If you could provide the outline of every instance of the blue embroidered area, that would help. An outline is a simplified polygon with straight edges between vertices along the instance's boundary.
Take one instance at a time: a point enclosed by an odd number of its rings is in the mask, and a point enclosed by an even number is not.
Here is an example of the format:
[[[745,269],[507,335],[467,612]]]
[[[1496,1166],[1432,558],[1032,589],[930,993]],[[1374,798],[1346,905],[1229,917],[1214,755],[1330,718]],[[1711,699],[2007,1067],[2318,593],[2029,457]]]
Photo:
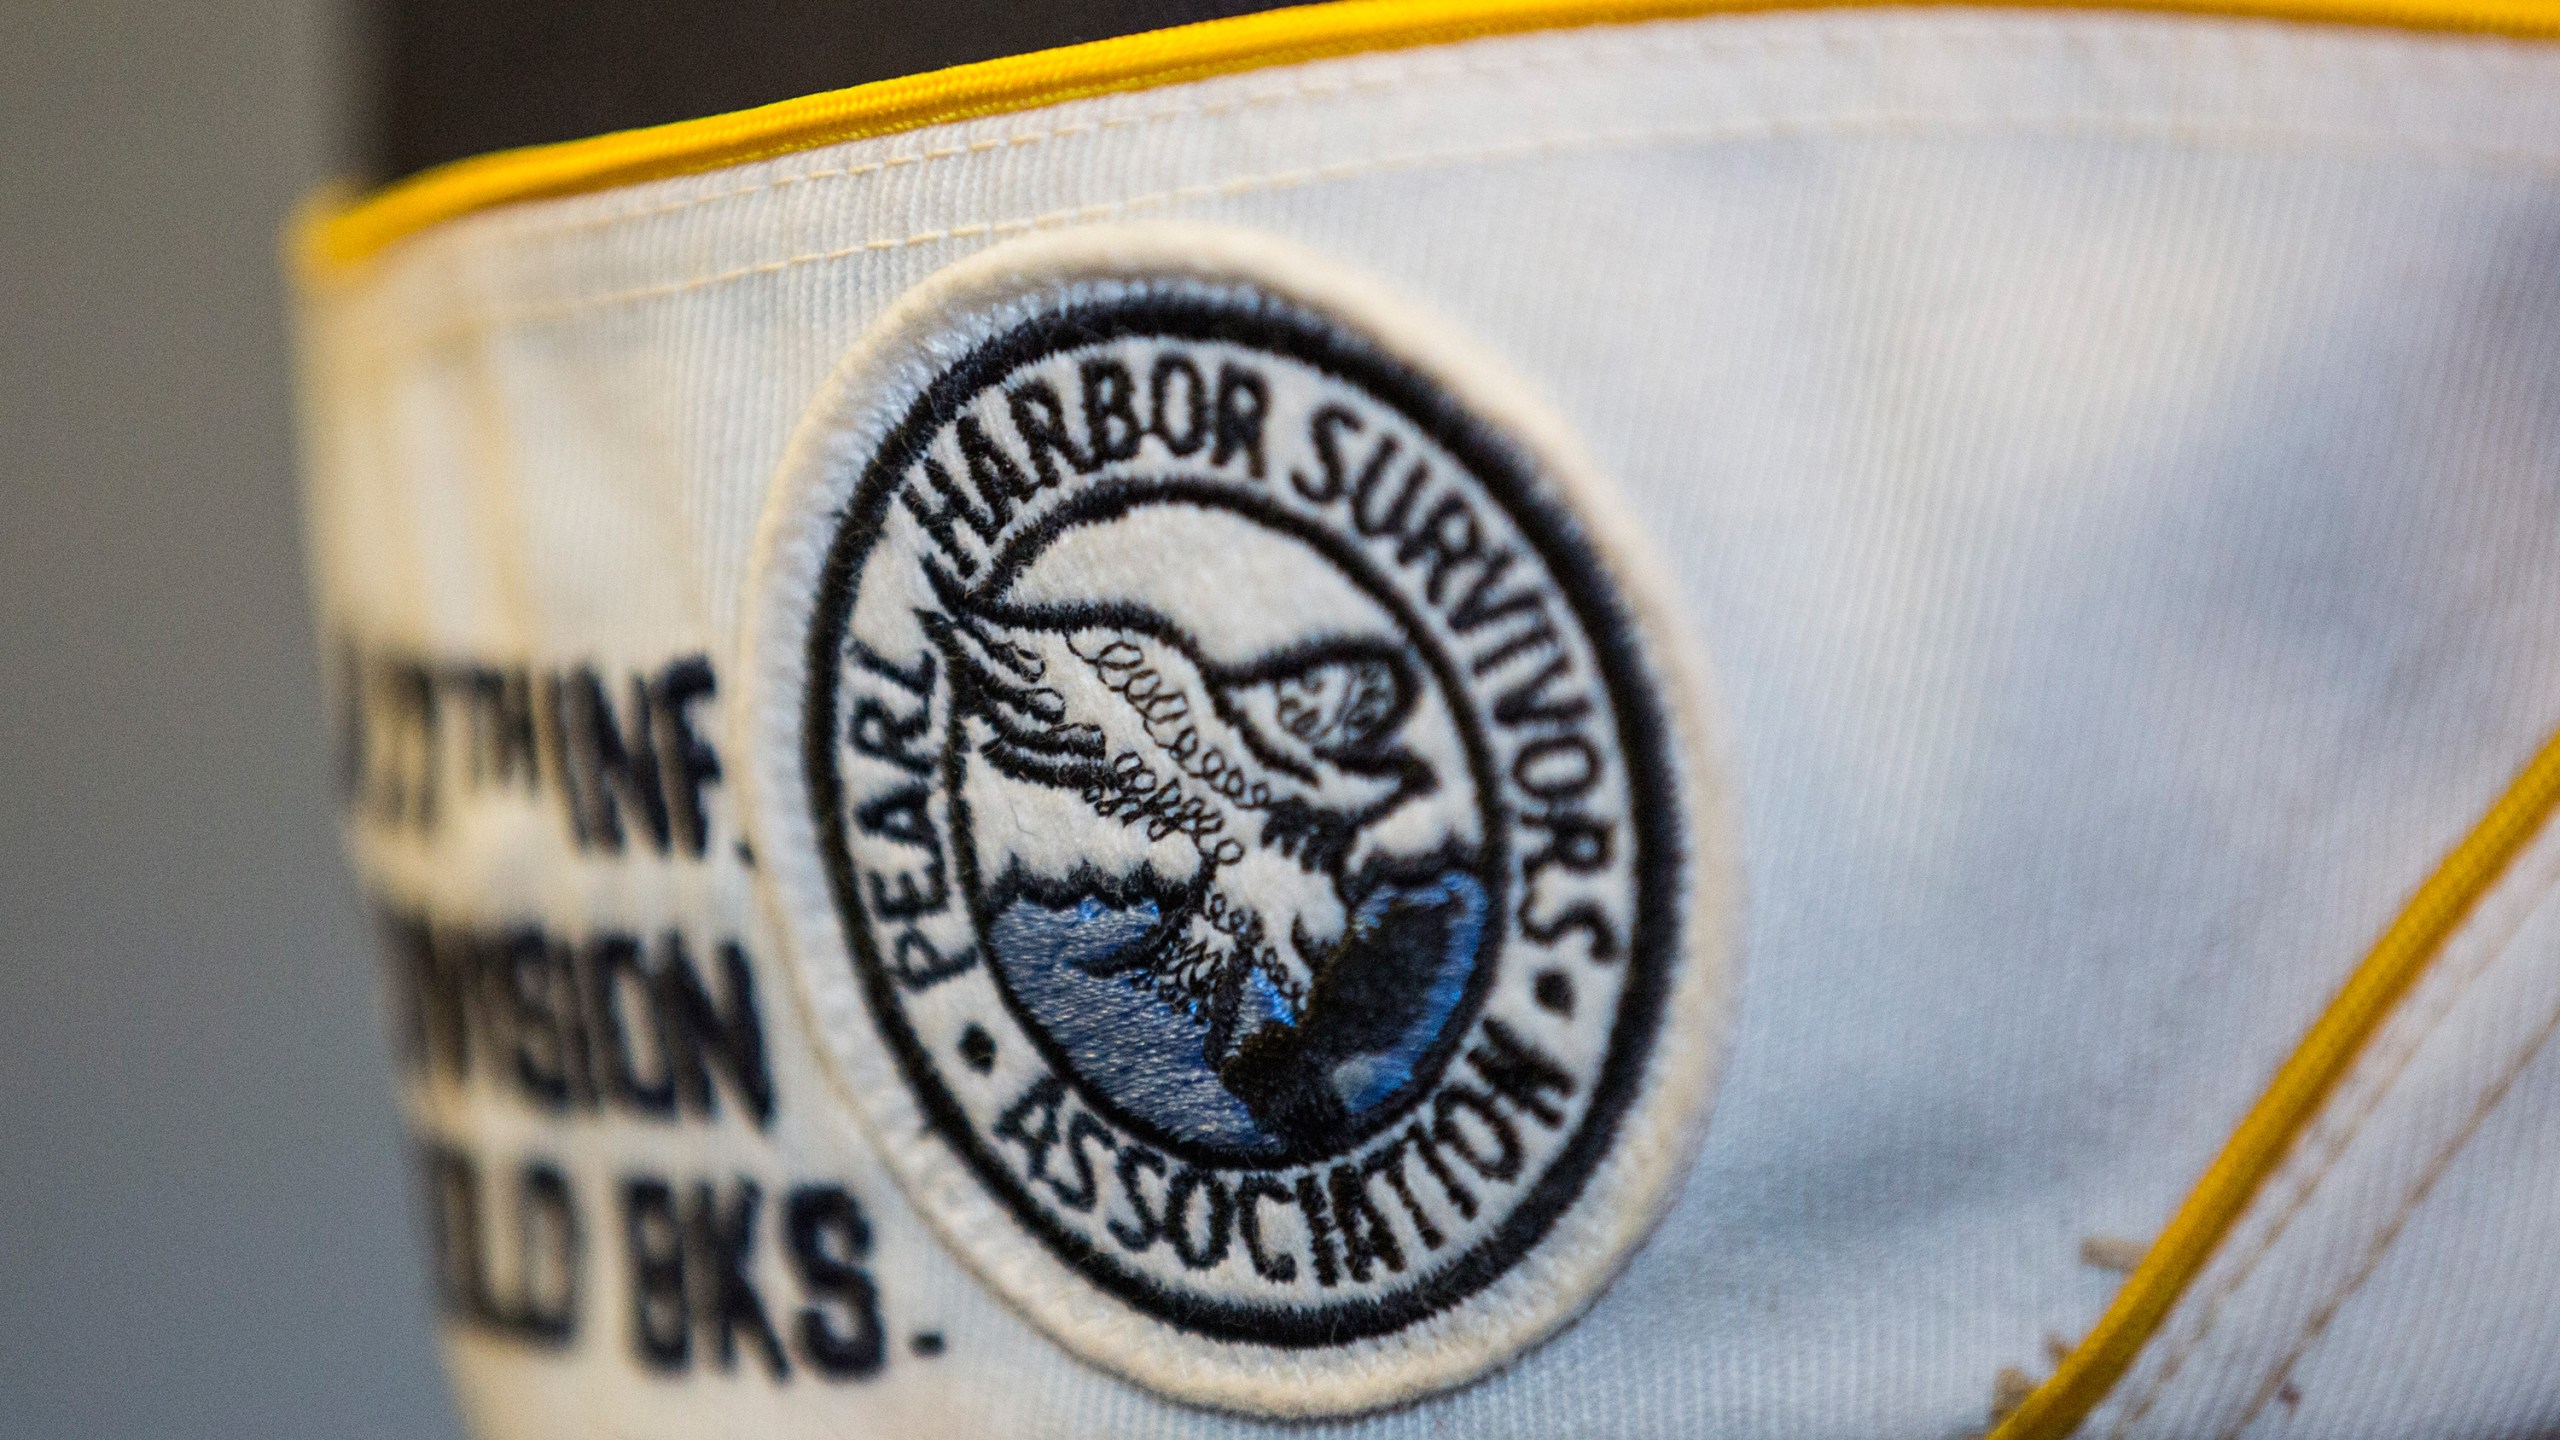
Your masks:
[[[1421,996],[1420,1012],[1388,1051],[1355,1053],[1334,1067],[1330,1079],[1350,1118],[1356,1122],[1410,1084],[1417,1064],[1442,1032],[1463,997],[1474,971],[1484,929],[1486,898],[1483,886],[1466,871],[1451,869],[1423,886],[1382,886],[1367,897],[1354,914],[1347,963],[1357,963],[1377,938],[1393,933],[1392,921],[1415,914],[1437,923],[1444,937],[1438,964]]]
[[[1296,1031],[1294,1092],[1317,1091],[1316,1104],[1295,1092],[1281,1108],[1261,1094],[1241,1095],[1204,1056],[1208,1023],[1113,968],[1113,958],[1144,942],[1161,920],[1155,901],[1117,908],[1089,895],[1070,908],[1051,908],[1017,897],[996,914],[987,934],[1004,982],[1079,1076],[1130,1117],[1178,1141],[1251,1156],[1276,1157],[1288,1150],[1312,1112],[1323,1129],[1356,1126],[1404,1092],[1459,1008],[1480,960],[1487,915],[1486,891],[1475,875],[1454,868],[1421,883],[1379,885],[1353,912],[1345,947],[1332,967],[1344,983],[1322,985],[1301,1024],[1291,1027],[1287,1004],[1255,975],[1242,1007],[1253,1022]]]

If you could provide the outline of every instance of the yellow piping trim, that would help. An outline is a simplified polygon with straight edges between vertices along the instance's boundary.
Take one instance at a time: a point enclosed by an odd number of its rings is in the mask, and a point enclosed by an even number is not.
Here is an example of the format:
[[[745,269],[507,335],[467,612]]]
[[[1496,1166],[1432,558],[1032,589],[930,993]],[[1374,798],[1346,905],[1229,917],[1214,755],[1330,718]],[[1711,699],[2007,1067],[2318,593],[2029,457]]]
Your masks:
[[[824,145],[1105,94],[1355,53],[1406,48],[1544,29],[1786,9],[1940,5],[1966,0],[1335,0],[1043,51],[828,92],[723,115],[474,157],[430,169],[351,204],[314,204],[293,225],[292,249],[305,275],[316,278],[368,259],[403,238],[449,219],[509,203],[590,191],[726,166]],[[2560,38],[2560,0],[2022,0],[2023,7],[2145,11]]]
[[[2107,1394],[2215,1251],[2380,1024],[2519,853],[2560,807],[2560,735],[2555,735],[2409,901],[2278,1072],[2088,1336],[1987,1440],[2058,1440],[2071,1433]]]

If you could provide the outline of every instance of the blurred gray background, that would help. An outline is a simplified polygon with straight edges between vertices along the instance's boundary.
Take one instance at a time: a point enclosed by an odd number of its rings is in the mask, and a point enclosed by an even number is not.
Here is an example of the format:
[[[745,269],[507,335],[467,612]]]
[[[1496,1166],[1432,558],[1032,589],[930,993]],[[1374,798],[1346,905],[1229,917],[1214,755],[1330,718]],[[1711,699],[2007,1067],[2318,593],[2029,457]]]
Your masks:
[[[435,1360],[366,935],[337,851],[297,525],[286,321],[275,255],[278,224],[309,185],[345,167],[354,41],[337,6],[301,0],[0,0],[0,927],[0,1435],[15,1437],[393,1437],[432,1440],[456,1433]]]

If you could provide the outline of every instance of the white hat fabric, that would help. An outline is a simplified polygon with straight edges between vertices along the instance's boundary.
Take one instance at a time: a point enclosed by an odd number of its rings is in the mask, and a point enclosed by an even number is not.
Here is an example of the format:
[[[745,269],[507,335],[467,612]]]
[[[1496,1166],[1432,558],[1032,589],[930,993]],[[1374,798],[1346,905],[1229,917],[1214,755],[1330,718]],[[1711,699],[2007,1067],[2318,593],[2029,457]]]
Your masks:
[[[513,1436],[1281,1434],[1887,1437],[2503,1435],[2560,1427],[2555,875],[2560,559],[2560,57],[2529,14],[2399,19],[1861,7],[1659,17],[1349,5],[1220,24],[1006,71],[978,105],[855,92],[756,141],[753,116],[480,163],[312,222],[301,272],[311,552],[346,744],[350,846],[378,913],[451,1369],[475,1434]],[[1457,618],[1519,594],[1516,630]],[[1441,964],[1389,996],[1356,978]]]

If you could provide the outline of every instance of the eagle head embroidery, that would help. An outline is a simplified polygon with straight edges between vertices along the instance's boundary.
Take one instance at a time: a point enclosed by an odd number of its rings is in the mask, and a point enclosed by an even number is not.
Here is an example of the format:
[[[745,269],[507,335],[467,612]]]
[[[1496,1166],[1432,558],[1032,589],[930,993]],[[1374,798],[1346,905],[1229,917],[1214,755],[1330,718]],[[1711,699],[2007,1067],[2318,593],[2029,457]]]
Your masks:
[[[1094,818],[1184,849],[1193,861],[1186,879],[1154,886],[1155,921],[1141,940],[1083,966],[1089,973],[1122,975],[1202,1025],[1202,1059],[1247,1103],[1285,1131],[1321,1123],[1326,1105],[1308,1065],[1340,1057],[1322,1036],[1375,1027],[1379,1017],[1323,1016],[1328,995],[1375,997],[1379,987],[1340,976],[1364,883],[1346,870],[1362,831],[1437,783],[1429,765],[1395,742],[1419,686],[1409,658],[1383,640],[1315,637],[1237,667],[1215,664],[1168,618],[1139,605],[1007,606],[935,573],[940,608],[918,614],[947,664],[957,711],[984,724],[974,753],[1008,779],[1073,793]],[[1046,888],[1063,894],[1076,878],[1057,875]]]

